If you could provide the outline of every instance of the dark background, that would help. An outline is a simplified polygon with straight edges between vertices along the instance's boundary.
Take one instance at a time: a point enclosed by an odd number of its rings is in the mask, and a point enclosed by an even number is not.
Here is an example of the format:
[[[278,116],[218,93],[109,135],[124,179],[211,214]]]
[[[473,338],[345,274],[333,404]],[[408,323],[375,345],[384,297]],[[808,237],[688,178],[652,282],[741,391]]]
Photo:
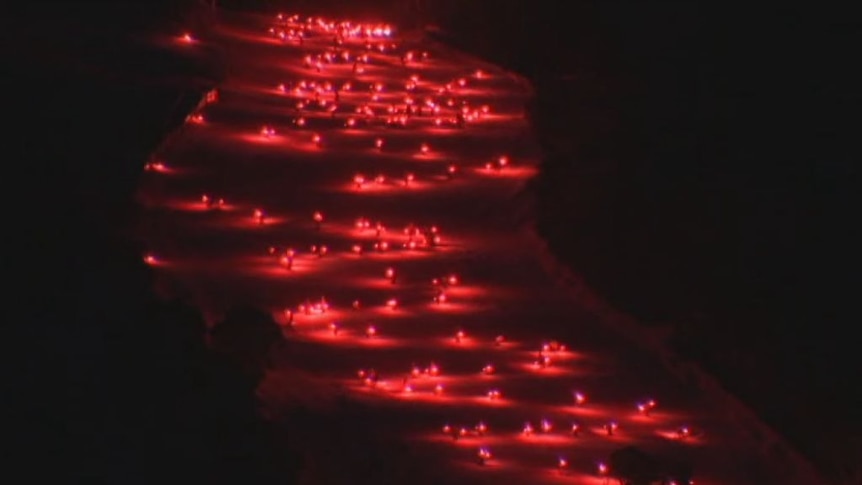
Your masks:
[[[825,5],[756,7],[734,3],[473,1],[397,2],[379,0],[352,7],[373,14],[382,4],[395,20],[438,24],[448,40],[526,75],[538,91],[530,112],[545,154],[543,173],[535,182],[540,231],[557,255],[611,303],[650,325],[669,326],[676,350],[704,367],[835,479],[850,483],[860,472],[860,369],[855,332],[856,271],[855,162],[859,80],[854,71],[859,26],[848,9]],[[73,449],[92,460],[91,469],[130,468],[115,452],[134,462],[165,459],[104,438],[99,429],[171,428],[162,414],[143,427],[136,413],[177,397],[176,371],[203,365],[202,330],[187,322],[188,335],[153,327],[153,320],[195,320],[182,310],[162,308],[152,299],[150,278],[123,232],[135,222],[133,195],[146,155],[183,114],[208,79],[218,79],[217,59],[196,63],[134,42],[134,34],[157,30],[171,34],[203,20],[192,13],[194,1],[38,2],[19,6],[4,16],[4,56],[13,83],[5,89],[9,130],[6,156],[7,239],[16,247],[3,257],[18,290],[7,308],[22,337],[13,390],[21,405],[13,422],[28,427],[20,450],[36,450],[45,459],[68,463]],[[236,405],[237,422],[254,419],[252,408]],[[169,81],[174,72],[205,80],[188,84]],[[239,383],[232,391],[240,401],[250,395]],[[278,2],[232,2],[249,8]],[[166,362],[165,347],[179,347]],[[275,447],[261,437],[254,446]]]

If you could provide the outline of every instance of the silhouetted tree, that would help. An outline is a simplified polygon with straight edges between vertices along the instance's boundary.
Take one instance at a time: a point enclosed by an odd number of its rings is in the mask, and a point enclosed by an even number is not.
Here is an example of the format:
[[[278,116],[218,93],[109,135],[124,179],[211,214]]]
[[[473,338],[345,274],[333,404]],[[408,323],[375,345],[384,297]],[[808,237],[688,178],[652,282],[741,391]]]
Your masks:
[[[253,376],[260,376],[267,366],[270,351],[275,344],[282,341],[281,329],[270,315],[251,306],[242,305],[233,308],[228,311],[223,321],[216,324],[210,331],[210,344],[215,351],[227,357]]]
[[[629,446],[615,451],[611,454],[609,459],[610,465],[611,475],[619,480],[621,484],[630,485],[648,485],[660,480],[660,466],[657,460],[637,448]]]

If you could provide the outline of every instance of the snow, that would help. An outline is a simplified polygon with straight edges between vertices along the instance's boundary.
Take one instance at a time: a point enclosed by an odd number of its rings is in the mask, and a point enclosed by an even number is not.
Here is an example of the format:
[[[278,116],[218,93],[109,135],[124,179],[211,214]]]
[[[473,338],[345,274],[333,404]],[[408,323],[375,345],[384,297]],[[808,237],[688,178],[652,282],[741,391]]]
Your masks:
[[[414,34],[393,54],[372,52],[363,73],[354,72],[352,63],[322,64],[320,71],[302,66],[305,55],[325,52],[333,43],[334,33],[312,35],[302,43],[266,32],[276,19],[225,13],[213,38],[174,42],[177,50],[217,45],[228,63],[228,77],[218,89],[218,99],[201,106],[202,123],[188,123],[153,155],[170,170],[149,171],[139,197],[146,210],[141,230],[166,286],[189,291],[212,322],[232,305],[248,301],[271,312],[285,326],[285,346],[273,357],[276,365],[259,391],[274,415],[299,405],[336,420],[345,399],[364,429],[382,429],[381,436],[411,445],[410,465],[384,462],[376,466],[382,478],[418,474],[433,484],[432,476],[445,476],[447,483],[604,483],[595,468],[615,449],[631,444],[653,453],[692,456],[698,483],[813,483],[791,460],[764,452],[715,395],[668,372],[652,345],[639,346],[647,337],[622,338],[618,332],[635,332],[632,326],[609,325],[610,312],[598,311],[591,296],[557,281],[553,261],[522,223],[529,214],[529,201],[523,198],[525,184],[539,169],[540,155],[522,110],[531,93],[527,82],[494,66]],[[435,126],[433,116],[412,116],[403,128],[384,127],[388,103],[403,105],[404,85],[413,73],[419,76],[416,101],[429,97],[442,104],[443,120],[454,116],[446,100],[467,101],[472,110],[488,104],[490,112],[466,123],[465,128]],[[324,108],[295,109],[300,98],[314,105],[311,90],[292,91],[302,80],[337,85],[350,81],[352,90],[340,92],[339,111],[333,118]],[[313,467],[320,483],[351,483],[351,474],[319,463]],[[403,231],[410,223],[425,231],[436,225],[441,241],[431,248]],[[370,84],[385,83],[371,121],[352,110],[370,100]],[[472,427],[485,422],[488,432],[455,440],[442,432],[443,425]],[[566,349],[546,351],[550,366],[535,366],[542,344],[558,340]],[[653,397],[659,404],[648,417],[638,413],[635,404]],[[364,54],[364,41],[347,37],[340,49]],[[374,369],[381,378],[372,387],[357,376],[359,369]],[[308,434],[308,449],[324,450],[330,439]],[[488,447],[493,455],[483,467],[475,464],[479,447]],[[328,306],[325,312],[305,312],[298,306],[318,304],[323,296]],[[404,67],[399,57],[408,47],[418,58]],[[399,43],[398,35],[371,39],[373,45]],[[288,247],[295,251],[290,270],[280,258]],[[675,432],[684,425],[697,432],[682,440]],[[585,392],[588,401],[576,407],[573,391]],[[451,81],[453,93],[439,97],[435,91]],[[220,208],[208,207],[201,196],[226,202]],[[539,431],[541,418],[555,425],[548,434]],[[528,437],[520,432],[527,421],[538,431]],[[431,283],[457,274],[456,285]],[[503,154],[510,159],[505,168],[492,168]],[[603,427],[613,421],[620,426],[611,437]],[[570,463],[564,474],[557,470],[559,456]],[[385,277],[390,266],[398,273],[394,284]],[[569,432],[575,421],[583,429],[577,438]],[[356,228],[358,218],[368,218],[370,228]],[[319,227],[311,216],[318,210],[325,216]],[[284,318],[287,307],[295,313],[292,326]],[[367,182],[358,189],[353,179],[361,173]],[[264,212],[263,224],[252,217],[256,208]],[[488,363],[496,368],[493,376],[481,373]],[[450,164],[459,169],[451,180],[446,177]],[[326,91],[320,97],[332,105],[334,94]],[[324,244],[328,251],[322,256],[311,250]],[[354,128],[344,126],[348,116],[358,120]],[[352,463],[346,455],[325,458]],[[374,249],[382,240],[390,244],[387,250]],[[438,375],[426,371],[433,364],[440,366]],[[378,237],[374,228],[379,221],[385,228]],[[374,147],[377,137],[386,141],[381,149]],[[442,288],[446,301],[434,302]],[[411,239],[421,247],[405,250]],[[367,337],[369,324],[378,332]]]

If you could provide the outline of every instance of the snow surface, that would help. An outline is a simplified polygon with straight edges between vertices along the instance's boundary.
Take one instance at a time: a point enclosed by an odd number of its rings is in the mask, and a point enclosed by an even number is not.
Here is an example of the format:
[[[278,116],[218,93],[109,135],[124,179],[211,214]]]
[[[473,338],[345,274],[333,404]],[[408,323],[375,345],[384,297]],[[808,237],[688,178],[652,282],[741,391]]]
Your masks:
[[[397,43],[396,54],[367,51],[362,40],[347,38],[339,50],[370,55],[360,74],[350,62],[305,68],[302,58],[330,50],[334,36],[315,27],[301,47],[296,39],[281,40],[268,31],[275,18],[225,13],[213,39],[173,39],[175,49],[219,49],[229,69],[216,101],[207,102],[165,143],[153,157],[166,168],[151,169],[139,194],[146,211],[141,234],[149,247],[163,287],[176,294],[190,294],[212,322],[234,304],[249,303],[268,310],[284,326],[285,344],[273,358],[276,364],[259,391],[272,415],[288,415],[295,406],[314,409],[318,418],[339,424],[343,433],[315,433],[313,424],[301,434],[309,450],[308,483],[353,483],[357,469],[370,470],[385,483],[605,483],[596,468],[614,450],[630,444],[661,456],[687,457],[693,462],[697,484],[813,483],[791,457],[779,458],[745,430],[721,401],[669,372],[655,353],[619,336],[619,330],[550,272],[548,257],[523,227],[530,210],[523,196],[525,184],[538,170],[540,155],[523,113],[530,86],[509,72],[416,35],[372,41],[372,45]],[[388,105],[404,106],[405,84],[414,73],[419,76],[413,97],[418,104],[428,98],[441,105],[442,127],[435,126],[433,115],[412,116],[404,128],[385,127]],[[341,92],[335,117],[314,103],[312,90],[292,91],[301,81],[353,86]],[[439,228],[439,245],[406,249],[408,225]],[[490,108],[462,129],[447,125],[455,110],[445,104],[449,98],[472,109]],[[390,461],[349,444],[370,439],[391,457]],[[546,351],[548,367],[534,365],[543,344],[557,340],[566,349]],[[323,296],[329,307],[324,313],[305,313],[299,306],[318,303]],[[377,370],[379,381],[371,386],[357,376],[359,369]],[[445,424],[469,431],[457,441],[442,431]],[[658,404],[647,417],[635,407],[650,398]],[[376,115],[368,120],[353,109],[369,102]],[[480,446],[494,454],[483,467],[476,464]],[[289,247],[295,251],[291,270],[279,259]],[[225,200],[221,208],[206,207],[202,195]],[[370,85],[383,83],[378,102],[371,102]],[[404,66],[399,56],[411,49],[417,58]],[[506,167],[486,169],[503,155],[509,158]],[[675,432],[685,425],[693,435],[681,440]],[[583,405],[573,403],[575,390],[588,397]],[[530,437],[521,432],[527,421],[537,430]],[[329,249],[323,257],[311,252],[312,245]],[[551,432],[540,431],[542,418],[553,424]],[[570,464],[563,473],[556,467],[561,456]],[[611,437],[603,427],[611,422],[619,424]],[[482,436],[473,432],[480,421],[488,427]],[[371,228],[356,228],[359,218],[367,218]],[[569,432],[574,422],[583,430],[577,438]],[[432,301],[444,286],[446,302]],[[383,240],[390,245],[385,252],[372,247]],[[318,211],[325,217],[319,228],[312,215]],[[455,176],[447,180],[448,166],[458,166]],[[354,180],[359,173],[367,180],[359,189]],[[293,311],[293,325],[287,323],[285,308]],[[481,372],[488,363],[495,368],[491,376]],[[374,228],[379,221],[386,228],[378,237]],[[388,267],[397,273],[393,283],[386,276]],[[490,390],[500,390],[498,400],[487,397]],[[451,82],[449,95],[436,91]],[[263,224],[253,214],[258,209],[264,212]],[[333,105],[332,92],[320,96]],[[457,285],[445,280],[457,274]],[[377,335],[365,335],[372,324]]]

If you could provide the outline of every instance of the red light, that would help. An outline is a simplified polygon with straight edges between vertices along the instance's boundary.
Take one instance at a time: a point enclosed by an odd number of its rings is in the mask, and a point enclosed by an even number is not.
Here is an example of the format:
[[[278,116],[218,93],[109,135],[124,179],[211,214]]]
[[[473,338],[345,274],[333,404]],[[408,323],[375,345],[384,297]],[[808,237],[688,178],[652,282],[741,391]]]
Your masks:
[[[166,165],[160,162],[151,162],[144,165],[145,171],[166,172],[167,170]]]
[[[264,222],[265,216],[264,212],[260,209],[255,209],[253,213],[253,217],[259,224],[263,224]]]
[[[575,391],[573,394],[575,404],[577,405],[581,405],[585,403],[586,401],[586,395],[578,391]]]
[[[356,174],[353,179],[356,188],[362,188],[365,182],[365,177],[361,174]]]
[[[430,148],[428,144],[426,143],[422,143],[420,146],[420,152],[423,154],[427,154],[430,150]]]
[[[375,326],[371,325],[369,325],[366,329],[366,337],[370,338],[376,336],[377,334],[377,330]]]
[[[647,401],[637,403],[636,407],[639,413],[649,417],[650,412],[655,408],[657,404],[655,400],[651,399],[645,400]]]

